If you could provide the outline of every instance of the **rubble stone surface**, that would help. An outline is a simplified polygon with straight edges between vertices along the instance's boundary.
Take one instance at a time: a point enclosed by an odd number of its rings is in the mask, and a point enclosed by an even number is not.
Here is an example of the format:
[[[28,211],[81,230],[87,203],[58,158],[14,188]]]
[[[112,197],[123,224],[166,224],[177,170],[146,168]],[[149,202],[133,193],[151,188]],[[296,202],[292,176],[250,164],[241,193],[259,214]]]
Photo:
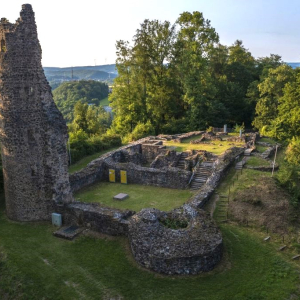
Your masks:
[[[196,210],[187,205],[182,208],[174,210],[169,213],[162,212],[156,209],[144,209],[130,219],[129,224],[129,238],[132,252],[136,261],[143,266],[157,272],[167,274],[195,274],[212,270],[222,258],[222,235],[212,219],[203,210]],[[176,220],[187,223],[187,227],[175,229],[169,228],[162,223],[163,219]]]

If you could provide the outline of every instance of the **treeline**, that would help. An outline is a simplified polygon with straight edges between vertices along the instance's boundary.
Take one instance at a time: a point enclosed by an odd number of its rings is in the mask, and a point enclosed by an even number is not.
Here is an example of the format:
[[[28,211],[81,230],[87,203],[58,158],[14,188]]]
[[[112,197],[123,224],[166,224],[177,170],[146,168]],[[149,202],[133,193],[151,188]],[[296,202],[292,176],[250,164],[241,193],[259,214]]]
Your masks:
[[[263,79],[257,86],[257,96],[256,115],[253,124],[262,134],[276,139],[287,146],[286,156],[284,161],[281,166],[277,177],[281,185],[288,189],[292,196],[292,203],[299,206],[300,200],[300,68],[294,69],[286,65],[281,65],[275,69],[269,70],[268,74]]]
[[[88,155],[116,146],[121,146],[121,139],[119,135],[107,134],[107,130],[111,124],[111,115],[104,110],[102,106],[90,105],[79,101],[75,104],[74,111],[74,118],[72,122],[68,124],[69,139],[71,154],[71,163],[73,163]]]
[[[116,41],[117,55],[116,65],[119,76],[115,79],[113,91],[109,98],[115,114],[111,131],[122,135],[127,140],[140,137],[146,132],[151,134],[184,132],[205,129],[211,126],[221,126],[225,124],[232,126],[244,123],[246,127],[251,127],[254,118],[256,104],[259,97],[258,85],[271,70],[283,64],[279,55],[255,59],[239,39],[230,47],[219,44],[219,37],[215,30],[200,12],[191,13],[187,12],[181,14],[174,25],[167,21],[145,20],[134,36],[132,45],[124,41]]]
[[[104,110],[104,108],[100,105],[100,101],[108,96],[108,88],[107,84],[100,82],[82,80],[62,83],[60,86],[53,91],[53,97],[56,104],[67,122],[69,135],[69,143],[71,155],[71,164],[88,155],[93,154],[112,147],[121,145],[121,137],[115,134],[107,134],[107,130],[111,126],[112,120],[112,115]]]

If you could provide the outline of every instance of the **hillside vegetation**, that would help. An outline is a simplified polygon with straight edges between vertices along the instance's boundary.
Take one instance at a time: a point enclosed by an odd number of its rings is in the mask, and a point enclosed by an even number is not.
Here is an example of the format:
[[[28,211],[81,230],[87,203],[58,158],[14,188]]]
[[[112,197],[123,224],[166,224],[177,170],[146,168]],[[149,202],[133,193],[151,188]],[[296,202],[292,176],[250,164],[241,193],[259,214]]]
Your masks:
[[[59,109],[62,113],[64,117],[67,122],[71,122],[73,119],[73,113],[75,104],[79,101],[82,103],[90,104],[99,105],[100,101],[108,96],[108,85],[104,83],[95,81],[88,80],[83,80],[79,81],[75,81],[67,82],[62,83],[59,87],[54,90],[53,93],[54,100]]]

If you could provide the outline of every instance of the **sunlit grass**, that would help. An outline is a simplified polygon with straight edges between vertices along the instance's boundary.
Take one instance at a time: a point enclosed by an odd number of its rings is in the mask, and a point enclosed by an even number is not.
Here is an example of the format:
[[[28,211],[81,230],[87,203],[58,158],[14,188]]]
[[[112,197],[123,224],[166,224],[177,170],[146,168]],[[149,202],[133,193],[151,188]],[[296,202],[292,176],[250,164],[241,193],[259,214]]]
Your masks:
[[[257,141],[261,142],[268,143],[272,145],[275,145],[276,143],[276,141],[270,138],[264,137],[262,138],[261,138]]]
[[[187,143],[184,139],[183,143],[178,143],[171,141],[164,142],[164,144],[168,147],[172,147],[172,149],[174,148],[177,152],[181,152],[189,150],[205,150],[214,154],[219,155],[226,151],[228,149],[232,147],[240,147],[244,145],[244,143],[237,142],[221,141],[212,141],[211,144],[190,144],[188,141]]]
[[[69,173],[71,174],[78,171],[87,166],[87,164],[96,159],[102,155],[111,151],[118,149],[120,147],[117,147],[113,148],[107,149],[85,157],[79,161],[74,164],[70,165],[69,168]]]
[[[109,102],[108,97],[105,98],[99,101],[101,102],[99,104],[102,106],[109,106],[110,103]]]
[[[105,206],[114,208],[135,210],[133,211],[139,211],[143,208],[156,208],[165,211],[167,211],[180,206],[188,200],[193,194],[191,191],[157,187],[132,184],[127,185],[118,183],[101,182],[86,188],[75,194],[76,199],[83,202],[97,202]],[[113,197],[121,192],[129,195],[129,197],[122,201],[114,200]]]
[[[248,158],[246,165],[255,167],[262,166],[270,166],[270,162],[269,162],[266,160],[260,157],[252,156],[251,156],[249,160]]]

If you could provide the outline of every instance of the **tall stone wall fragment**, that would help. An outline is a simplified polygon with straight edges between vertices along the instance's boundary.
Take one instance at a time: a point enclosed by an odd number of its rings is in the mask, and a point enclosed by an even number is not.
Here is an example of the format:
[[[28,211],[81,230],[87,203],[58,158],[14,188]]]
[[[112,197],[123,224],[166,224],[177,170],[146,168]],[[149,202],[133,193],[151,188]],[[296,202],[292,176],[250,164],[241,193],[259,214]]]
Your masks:
[[[15,24],[9,23],[7,19],[2,18],[0,24],[0,135],[6,202],[6,208],[8,217],[14,220],[24,221],[49,220],[54,204],[62,202],[67,203],[73,201],[70,189],[68,170],[68,161],[66,148],[67,136],[67,129],[64,119],[54,103],[50,87],[46,79],[41,63],[41,47],[38,39],[34,13],[30,4],[24,4],[19,18]]]

